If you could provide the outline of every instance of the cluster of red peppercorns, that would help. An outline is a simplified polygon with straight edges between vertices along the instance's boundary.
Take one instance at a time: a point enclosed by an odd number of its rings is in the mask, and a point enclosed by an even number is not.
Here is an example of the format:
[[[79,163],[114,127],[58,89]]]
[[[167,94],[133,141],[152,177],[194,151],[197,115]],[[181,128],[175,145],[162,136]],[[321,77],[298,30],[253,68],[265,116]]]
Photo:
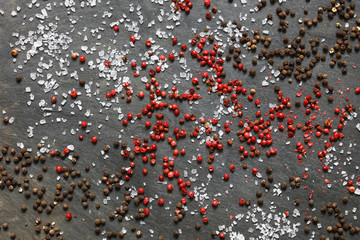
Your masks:
[[[116,96],[116,90],[112,89],[114,90],[110,90],[112,91],[106,93],[106,98],[110,99],[112,97]]]
[[[189,0],[185,0],[181,1],[177,0],[173,0],[171,1],[175,2],[175,6],[173,8],[176,12],[180,10],[182,10],[186,13],[190,13],[191,10],[193,6],[193,3]]]
[[[203,99],[202,98],[198,93],[196,93],[194,88],[190,88],[189,90],[181,95],[181,100],[195,101],[199,99]],[[170,98],[170,95],[169,96]]]
[[[167,133],[168,132],[169,124],[167,121],[158,120],[156,121],[156,125],[154,125],[152,129],[153,129],[154,132],[150,134],[151,139],[157,141],[164,140],[165,138],[165,133]],[[151,123],[148,121],[146,121],[145,124],[146,127],[149,128],[151,127]]]

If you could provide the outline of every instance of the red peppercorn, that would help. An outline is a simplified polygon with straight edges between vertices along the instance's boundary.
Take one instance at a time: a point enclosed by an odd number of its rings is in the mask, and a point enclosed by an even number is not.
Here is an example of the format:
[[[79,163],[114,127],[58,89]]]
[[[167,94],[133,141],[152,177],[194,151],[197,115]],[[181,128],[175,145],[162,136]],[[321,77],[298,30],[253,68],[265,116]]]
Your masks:
[[[68,213],[65,214],[66,219],[69,220],[72,218],[72,214],[68,212]]]
[[[64,151],[65,154],[67,154],[71,151],[67,148],[65,148]]]
[[[82,63],[85,62],[85,56],[81,56],[79,59],[81,63],[82,61]]]
[[[204,3],[205,7],[209,7],[211,3],[210,0],[204,0]]]
[[[56,171],[59,173],[63,172],[62,171],[62,167],[60,166],[56,166]]]
[[[235,169],[235,165],[231,164],[229,168],[229,169],[232,173]]]
[[[193,191],[190,191],[188,194],[189,199],[190,198],[194,198],[194,194],[195,195]]]
[[[151,41],[150,40],[146,40],[145,43],[146,46],[149,47],[151,46]]]
[[[181,202],[184,206],[187,202],[186,198],[182,198],[180,202]]]
[[[211,19],[212,15],[210,12],[207,12],[205,16],[206,16],[207,19]]]
[[[173,53],[170,53],[168,56],[169,60],[172,61],[176,58],[175,57]]]
[[[328,165],[324,165],[323,167],[323,171],[328,171],[329,168]]]
[[[135,36],[131,35],[130,37],[130,41],[133,42],[137,41],[136,40]]]
[[[143,188],[139,188],[138,190],[138,194],[143,195],[144,193],[144,189]]]
[[[97,141],[97,137],[95,136],[91,138],[91,142],[95,144]]]
[[[226,182],[229,178],[229,174],[224,174],[223,178]]]
[[[253,168],[252,171],[252,172],[255,176],[258,172],[258,169],[257,168]]]
[[[219,236],[222,240],[223,239],[225,238],[225,233],[220,233]]]
[[[134,162],[130,162],[129,166],[132,168],[136,167],[135,166],[135,163]]]
[[[110,67],[111,63],[110,65],[110,61],[107,61],[103,64],[107,67]]]
[[[219,203],[219,199],[218,201],[217,199],[213,201],[212,204],[213,207],[217,207]]]
[[[206,208],[202,207],[200,210],[201,215],[202,214],[205,214],[206,212]]]
[[[83,139],[83,135],[79,135],[79,140],[82,141]]]
[[[87,122],[83,121],[81,124],[81,125],[84,129],[87,125]]]
[[[355,90],[356,95],[357,94],[360,94],[360,87],[357,87]],[[360,36],[359,37],[360,39]]]
[[[206,224],[208,223],[208,218],[203,218],[203,223]]]
[[[52,104],[56,103],[57,99],[54,95],[51,99],[51,103],[54,103]]]
[[[72,98],[76,98],[78,93],[76,92],[78,91],[75,90],[71,91],[70,95]]]
[[[159,198],[158,200],[158,204],[161,206],[163,206],[165,202],[163,198]]]
[[[113,28],[115,32],[118,32],[119,30],[119,28],[116,24]]]
[[[167,190],[171,192],[173,189],[173,185],[172,184],[168,184],[167,186]]]

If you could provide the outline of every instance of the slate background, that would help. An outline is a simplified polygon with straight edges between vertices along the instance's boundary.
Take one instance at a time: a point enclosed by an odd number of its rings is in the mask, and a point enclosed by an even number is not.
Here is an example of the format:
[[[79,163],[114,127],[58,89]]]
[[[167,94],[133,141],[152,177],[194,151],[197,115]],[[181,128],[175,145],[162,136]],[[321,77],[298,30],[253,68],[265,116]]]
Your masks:
[[[68,122],[49,124],[35,128],[33,138],[28,138],[26,130],[41,119],[42,112],[37,105],[40,99],[50,99],[52,95],[46,93],[28,76],[36,67],[42,53],[37,54],[25,66],[22,62],[25,56],[20,52],[15,65],[10,54],[12,48],[8,45],[18,40],[11,36],[14,31],[26,36],[28,30],[35,30],[39,21],[23,21],[23,14],[30,16],[40,12],[40,8],[27,9],[25,1],[1,1],[0,7],[5,13],[0,20],[0,62],[1,80],[0,109],[15,117],[15,123],[6,125],[0,124],[0,143],[8,142],[14,148],[17,142],[23,142],[26,146],[34,149],[43,136],[49,136],[49,143],[56,139],[51,149],[62,149],[70,143],[81,156],[74,169],[82,171],[81,178],[56,181],[57,172],[53,170],[60,162],[64,167],[73,165],[67,160],[47,158],[46,164],[49,170],[45,173],[42,182],[32,178],[30,187],[47,186],[44,200],[51,201],[57,183],[68,185],[72,181],[76,182],[84,177],[93,182],[90,191],[96,193],[95,202],[90,201],[88,210],[83,210],[81,203],[82,192],[78,189],[74,192],[69,211],[79,216],[69,222],[64,219],[65,212],[58,205],[49,216],[46,212],[39,214],[31,208],[36,198],[27,199],[15,189],[12,193],[4,189],[0,195],[0,222],[9,221],[9,231],[0,230],[0,239],[8,239],[12,231],[24,239],[41,239],[46,235],[34,235],[34,219],[40,215],[43,223],[54,220],[63,232],[64,239],[103,239],[94,234],[94,218],[107,218],[106,226],[101,228],[107,231],[120,231],[124,226],[129,232],[124,239],[136,239],[135,235],[129,231],[133,225],[139,226],[134,220],[120,223],[108,221],[108,214],[122,202],[113,200],[96,211],[94,203],[103,201],[102,186],[96,186],[96,182],[101,178],[103,169],[114,173],[122,166],[127,166],[129,161],[121,158],[119,149],[110,148],[110,160],[103,160],[100,152],[105,144],[111,145],[123,129],[122,138],[131,143],[130,137],[135,133],[142,137],[148,137],[148,131],[143,127],[146,117],[124,128],[117,119],[117,114],[110,110],[99,113],[99,104],[94,97],[80,96],[84,109],[71,117],[68,103],[62,111],[49,118],[66,117]],[[158,143],[158,162],[155,167],[145,166],[149,171],[148,176],[142,177],[143,162],[137,156],[134,176],[129,183],[138,188],[146,182],[145,192],[152,197],[156,194],[165,198],[166,204],[161,208],[153,201],[151,215],[145,219],[146,224],[139,227],[143,232],[143,239],[150,239],[148,229],[154,229],[154,240],[160,235],[172,240],[173,229],[182,229],[181,239],[210,238],[210,232],[224,223],[228,227],[231,223],[229,216],[248,212],[245,208],[239,207],[237,203],[240,197],[256,203],[255,190],[262,189],[264,202],[263,210],[269,213],[270,202],[274,202],[278,212],[294,209],[293,201],[299,198],[302,202],[298,208],[302,216],[298,218],[288,218],[294,223],[301,222],[297,239],[310,239],[303,232],[305,212],[310,212],[306,199],[313,189],[316,210],[310,215],[318,216],[323,227],[320,231],[316,226],[311,226],[311,230],[316,232],[315,239],[326,232],[326,226],[336,224],[335,217],[320,214],[320,207],[330,200],[339,202],[341,209],[350,211],[346,219],[358,226],[359,221],[353,221],[351,210],[359,204],[357,196],[351,196],[347,206],[340,203],[342,196],[348,194],[347,189],[341,186],[339,168],[330,174],[317,173],[321,167],[316,154],[324,145],[314,140],[314,156],[308,155],[302,164],[297,163],[296,155],[293,150],[297,141],[303,141],[302,133],[297,131],[296,138],[292,139],[290,146],[286,145],[286,132],[273,135],[278,140],[272,145],[278,149],[277,157],[267,158],[262,151],[263,163],[250,158],[245,161],[249,167],[247,171],[242,170],[237,149],[239,142],[235,140],[232,148],[225,144],[224,150],[214,163],[215,171],[207,191],[211,201],[215,193],[222,192],[221,205],[216,209],[209,208],[206,215],[210,221],[208,225],[202,225],[200,232],[194,229],[194,223],[203,221],[201,216],[187,214],[181,222],[174,224],[170,216],[181,196],[177,188],[170,195],[166,190],[166,185],[154,184],[162,170],[160,162],[163,156],[171,154],[171,150],[166,142]],[[296,10],[296,17],[285,19],[290,22],[287,34],[277,33],[278,19],[274,11],[279,4],[270,5],[255,14],[249,14],[248,10],[254,7],[255,1],[244,6],[235,8],[226,1],[217,1],[212,4],[222,11],[214,16],[222,15],[228,20],[237,19],[240,12],[248,13],[248,20],[242,24],[250,28],[269,29],[272,40],[271,49],[283,46],[282,37],[286,35],[295,38],[299,27],[298,18],[303,17],[303,6],[309,7],[308,18],[316,17],[318,5],[328,5],[328,1],[301,1],[287,1],[282,7]],[[109,25],[117,14],[125,12],[132,20],[139,20],[134,12],[131,16],[128,11],[129,1],[111,2],[113,17],[109,19],[93,18],[94,13],[101,14],[110,8],[105,2],[93,8],[77,8],[75,13],[67,14],[65,8],[50,12],[46,22],[54,22],[54,15],[60,16],[59,32],[69,31],[69,17],[79,17],[75,33],[88,25],[105,27],[100,40],[91,38],[84,44],[82,36],[71,34],[74,40],[69,49],[79,52],[82,45],[92,46],[97,41],[116,47],[107,40],[116,38],[118,43],[127,44],[130,34],[121,26],[122,34],[115,36]],[[348,60],[348,74],[344,76],[338,67],[329,68],[329,54],[326,61],[318,63],[312,71],[314,77],[319,73],[328,73],[330,83],[336,90],[352,90],[345,95],[355,106],[359,101],[353,90],[358,86],[358,69],[351,66],[359,64],[358,55],[354,51],[351,55],[345,54],[344,59]],[[288,189],[279,197],[273,197],[271,192],[267,193],[260,186],[254,186],[255,179],[249,171],[256,166],[264,175],[267,164],[273,166],[274,183],[286,182],[291,175],[300,176],[307,166],[309,179],[298,189]],[[146,50],[142,43],[148,37],[152,37],[166,49],[172,49],[171,38],[158,40],[154,32],[158,25],[164,28],[168,24],[156,22],[155,27],[148,29],[146,22],[155,18],[158,13],[158,6],[147,1],[131,1],[136,6],[141,5],[145,23],[140,27],[141,39],[127,56],[129,60]],[[226,79],[241,79],[248,89],[255,88],[262,103],[260,110],[268,110],[268,103],[276,101],[272,83],[268,88],[261,88],[261,82],[268,73],[257,71],[256,77],[252,78],[233,70],[231,64],[225,64]],[[191,143],[190,137],[178,141],[179,148],[186,146],[187,153],[176,160],[176,169],[197,169],[199,174],[193,187],[207,182],[207,162],[200,165],[186,162],[194,154],[201,153],[206,159],[207,150],[204,146],[196,147]],[[199,17],[204,18],[206,11],[201,1],[195,1],[190,15],[181,14],[182,23],[171,32],[183,43],[194,36],[190,28],[204,29],[204,23],[197,23]],[[347,154],[334,153],[340,158],[340,167],[357,180],[358,174],[357,165],[358,147],[348,148],[350,142],[359,144],[358,132],[355,128],[356,118],[344,128],[344,146],[336,149],[352,150],[352,165],[342,166]],[[336,17],[330,22],[324,14],[324,20],[306,32],[305,41],[317,37],[326,39],[326,43],[330,46],[336,41],[336,22],[344,23]],[[206,112],[206,117],[212,117],[214,104],[220,100],[215,94],[207,95],[204,85],[198,93],[204,97],[200,105],[193,105],[192,110],[187,102],[178,103],[182,114],[190,111],[196,115]],[[69,73],[77,69],[80,78],[100,83],[100,97],[109,89],[105,80],[98,78],[96,70],[86,71],[87,67],[75,62],[69,66]],[[86,108],[92,109],[93,115],[87,120],[93,123],[90,134],[84,134],[85,140],[81,142],[77,140],[78,134],[70,135],[70,128],[79,128],[78,122],[83,120]],[[134,96],[131,105],[120,100],[123,112],[137,113],[148,103]],[[332,115],[335,106],[344,104],[344,99],[335,93],[336,98],[333,104],[329,104],[325,95],[319,99],[321,110]],[[172,68],[156,76],[161,83],[171,83],[173,73],[179,74],[180,66],[169,63]],[[281,90],[294,101],[296,92],[300,89],[295,80],[290,84],[280,80]],[[75,80],[68,76],[61,79],[58,93],[66,92],[72,88],[81,89]],[[232,230],[241,232],[246,238],[258,236],[256,231],[252,234],[246,230],[254,225],[242,221]],[[134,79],[130,68],[125,75],[130,76],[135,92],[145,89],[139,78]],[[243,97],[242,105],[247,108],[243,116],[255,116],[256,108]],[[238,167],[225,184],[221,178],[228,170],[232,159]],[[273,14],[274,26],[261,26],[261,20],[269,13]],[[193,74],[200,68],[187,51],[186,58]],[[315,77],[303,84],[303,96],[311,92]],[[35,175],[41,172],[42,164],[32,164],[27,173]],[[165,110],[165,119],[175,126],[179,118]],[[24,91],[29,85],[36,100],[28,107],[29,94]],[[124,187],[110,194],[112,200],[117,196],[123,199]],[[192,86],[190,81],[177,86],[181,93]],[[189,200],[187,206],[191,210],[199,209],[199,203]],[[244,52],[248,56],[243,62],[245,66],[251,66],[252,53]],[[17,17],[12,17],[10,12],[20,5],[21,10]],[[90,137],[96,134],[99,140],[96,145],[90,144]],[[84,167],[94,162],[96,166],[85,174]],[[19,210],[22,203],[28,204],[28,210],[25,214]],[[187,122],[184,126],[188,133],[193,129],[193,124]],[[21,63],[25,68],[14,74],[13,69]],[[329,190],[324,182],[325,177],[330,180],[333,186]],[[17,83],[14,77],[20,73],[23,77],[22,83]],[[204,22],[213,29],[216,25],[214,20]],[[260,70],[266,63],[260,60],[255,69]],[[358,234],[352,237],[346,232],[346,239],[359,239]],[[234,137],[238,128],[234,125],[230,136]],[[305,118],[298,111],[299,121],[303,123]],[[257,18],[256,23],[249,24],[251,17]],[[129,213],[136,211],[132,201]],[[88,55],[87,60],[95,59],[97,55]],[[231,116],[223,116],[221,123],[226,119],[232,120]],[[275,67],[283,60],[275,58]],[[100,131],[95,128],[99,124],[104,124]],[[227,189],[231,192],[228,196],[223,192]],[[54,0],[41,2],[41,6]],[[107,47],[97,46],[98,51]],[[71,51],[63,51],[63,57]],[[105,121],[105,115],[109,115],[109,121]],[[166,12],[170,3],[165,3]],[[81,72],[79,67],[84,67],[85,71]],[[60,135],[66,129],[67,135]],[[12,162],[7,169],[13,169]],[[106,20],[105,26],[99,22]],[[30,225],[24,227],[24,221]],[[280,239],[289,239],[284,235]],[[230,190],[230,183],[235,186]],[[168,205],[171,210],[164,210]],[[238,119],[232,119],[236,124]]]

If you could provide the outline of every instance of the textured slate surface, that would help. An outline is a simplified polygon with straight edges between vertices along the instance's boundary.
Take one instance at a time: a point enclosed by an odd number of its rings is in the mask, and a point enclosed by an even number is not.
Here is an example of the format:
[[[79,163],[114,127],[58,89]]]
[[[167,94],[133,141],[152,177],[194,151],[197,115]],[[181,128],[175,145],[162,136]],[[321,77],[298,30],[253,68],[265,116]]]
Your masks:
[[[137,133],[141,138],[150,136],[144,126],[146,117],[124,128],[118,118],[118,113],[112,109],[100,111],[101,107],[95,96],[85,98],[85,92],[70,75],[55,78],[59,84],[58,93],[67,92],[73,88],[81,91],[82,111],[70,109],[68,102],[61,112],[52,112],[45,125],[37,126],[44,112],[37,106],[40,99],[50,100],[52,94],[46,94],[38,84],[30,79],[30,73],[35,71],[41,58],[46,62],[53,58],[40,52],[24,65],[25,55],[20,52],[14,64],[9,45],[19,39],[12,36],[13,32],[27,36],[28,31],[35,30],[39,23],[38,18],[29,23],[29,17],[34,16],[46,4],[58,1],[39,1],[42,7],[29,9],[24,1],[2,1],[0,7],[5,13],[0,18],[0,56],[1,85],[0,108],[15,118],[14,124],[0,124],[0,143],[8,142],[11,147],[16,147],[16,143],[23,142],[27,148],[35,149],[42,137],[47,136],[52,149],[62,149],[72,143],[75,147],[75,152],[80,152],[80,158],[74,168],[82,171],[81,178],[56,181],[58,175],[54,169],[56,165],[73,166],[69,160],[47,158],[46,165],[48,169],[42,181],[31,179],[30,188],[46,186],[45,201],[52,201],[55,185],[61,183],[68,187],[71,181],[76,182],[84,178],[92,183],[90,191],[96,193],[96,199],[89,202],[89,208],[85,211],[81,205],[82,190],[76,188],[68,210],[78,217],[65,222],[65,212],[59,205],[49,214],[38,214],[32,207],[35,197],[27,199],[15,189],[12,193],[6,189],[0,192],[0,223],[8,221],[9,231],[0,230],[0,239],[9,239],[10,233],[14,232],[23,239],[40,239],[46,235],[35,235],[33,226],[36,217],[40,216],[43,222],[54,222],[63,232],[64,239],[103,239],[94,234],[94,218],[103,218],[108,221],[102,230],[119,232],[123,228],[127,229],[126,239],[136,239],[135,234],[129,231],[134,224],[143,232],[143,239],[151,239],[149,229],[154,230],[154,240],[160,235],[172,240],[173,229],[182,229],[181,239],[209,239],[211,230],[218,230],[219,225],[231,226],[232,221],[229,217],[247,213],[247,209],[238,205],[238,199],[243,198],[256,202],[255,190],[263,190],[263,211],[268,215],[271,201],[276,208],[276,212],[293,211],[295,198],[303,201],[298,208],[302,217],[289,218],[292,223],[300,222],[299,232],[295,239],[310,239],[303,232],[305,214],[319,217],[322,229],[310,224],[317,240],[321,234],[326,234],[326,226],[336,224],[335,217],[320,214],[320,207],[329,201],[338,202],[342,210],[348,210],[350,215],[345,218],[356,225],[360,223],[353,219],[352,209],[360,203],[354,194],[347,205],[340,204],[342,196],[348,195],[348,190],[342,186],[341,171],[346,171],[349,176],[358,177],[357,163],[358,147],[349,148],[349,144],[359,144],[358,132],[355,127],[357,120],[350,121],[343,131],[345,138],[339,150],[344,149],[345,154],[334,153],[339,159],[339,165],[330,174],[318,173],[321,166],[316,155],[323,147],[322,140],[314,140],[313,154],[306,157],[302,164],[298,163],[293,150],[297,141],[303,141],[302,131],[297,131],[297,136],[287,145],[286,133],[274,133],[274,147],[278,149],[276,157],[268,158],[262,153],[263,163],[255,159],[247,159],[248,171],[242,170],[237,147],[240,143],[235,138],[233,147],[227,146],[214,162],[215,171],[206,191],[210,199],[204,204],[211,204],[215,194],[221,193],[220,206],[214,210],[210,205],[206,215],[210,223],[202,226],[200,231],[194,230],[194,224],[203,220],[198,213],[191,215],[190,211],[199,210],[200,204],[195,201],[188,201],[187,206],[189,210],[184,219],[177,224],[173,223],[172,216],[176,203],[182,198],[175,180],[171,180],[175,186],[173,193],[168,193],[165,184],[158,184],[157,179],[162,170],[161,161],[163,156],[173,154],[166,141],[158,144],[156,167],[151,167],[149,163],[143,164],[140,157],[136,157],[134,175],[129,183],[137,188],[146,182],[145,191],[150,198],[156,195],[166,198],[165,206],[160,207],[153,201],[150,216],[145,219],[145,225],[140,225],[134,220],[121,222],[108,220],[108,214],[121,204],[125,190],[114,191],[109,195],[111,199],[107,205],[102,204],[104,184],[97,186],[97,182],[102,176],[103,169],[113,173],[120,170],[121,166],[128,166],[129,162],[120,156],[120,150],[112,148],[112,143],[119,135],[131,145],[131,136]],[[129,14],[129,1],[100,3],[94,8],[81,8],[76,5],[76,11],[68,15],[64,7],[56,7],[56,11],[48,11],[49,17],[44,23],[58,23],[58,33],[71,31],[69,19],[77,19],[74,31],[69,35],[73,40],[68,50],[63,50],[58,56],[65,57],[72,51],[81,52],[81,45],[93,46],[97,43],[95,55],[87,55],[87,62],[98,57],[97,52],[108,47],[126,50],[130,33],[122,26],[117,36],[109,26],[122,13],[128,14],[130,19],[138,21],[136,12]],[[250,14],[249,9],[255,7],[253,3],[235,8],[226,1],[213,2],[221,12],[216,17],[220,15],[227,20],[237,19],[240,13],[249,15],[248,20],[242,24],[252,29],[269,29],[272,40],[271,48],[282,47],[282,36],[296,37],[298,26],[297,19],[303,17],[303,6],[309,7],[309,18],[316,17],[316,9],[329,1],[289,1],[281,6],[296,10],[296,17],[286,19],[291,23],[286,34],[276,32],[279,19],[275,15],[277,4],[268,6],[257,13]],[[344,55],[348,63],[348,75],[342,75],[339,68],[329,68],[329,59],[318,64],[312,71],[314,77],[299,87],[295,80],[291,85],[285,79],[279,82],[284,93],[293,100],[302,87],[303,96],[312,92],[313,84],[317,73],[328,73],[329,83],[335,87],[335,91],[350,88],[350,93],[345,96],[356,106],[359,101],[353,90],[358,86],[358,69],[351,66],[359,63],[358,54]],[[155,39],[156,43],[169,50],[173,49],[170,39],[158,39],[155,34],[157,28],[165,29],[169,23],[156,20],[156,25],[150,29],[146,23],[157,17],[160,6],[146,1],[131,1],[135,7],[140,5],[145,22],[140,28],[141,39],[127,56],[129,61],[146,51],[143,42],[149,37]],[[196,182],[192,182],[192,189],[208,182],[206,157],[207,153],[206,147],[193,144],[188,136],[178,142],[179,149],[186,146],[187,154],[176,159],[176,167],[179,171],[197,169]],[[308,168],[308,180],[304,181],[299,189],[286,189],[280,198],[272,195],[272,188],[267,194],[261,186],[255,186],[260,180],[252,176],[250,170],[256,166],[265,177],[265,168],[269,165],[273,167],[274,183],[287,182],[290,175],[299,176]],[[217,25],[215,19],[201,23],[197,21],[200,16],[204,19],[206,11],[201,1],[196,1],[190,15],[182,13],[180,26],[171,31],[181,44],[193,38],[192,27],[202,32],[206,24],[213,30]],[[248,89],[255,88],[262,103],[260,110],[267,111],[269,103],[276,102],[272,84],[266,88],[261,88],[261,82],[270,72],[257,73],[254,79],[233,69],[230,63],[224,66],[227,73],[226,79],[241,79]],[[215,105],[220,101],[216,94],[208,95],[204,85],[198,93],[204,98],[199,105],[190,105],[186,102],[178,103],[182,113],[190,111],[198,116],[205,112],[207,117],[212,117]],[[335,18],[331,22],[324,15],[324,21],[307,31],[305,42],[316,37],[323,39],[330,47],[336,40],[336,22],[345,23]],[[77,71],[80,78],[99,83],[99,96],[103,98],[115,83],[110,81],[109,87],[106,80],[99,78],[97,70],[88,70],[88,66],[70,60],[69,73]],[[93,115],[86,120],[92,123],[90,134],[84,134],[85,140],[81,142],[76,138],[80,133],[70,134],[71,128],[84,132],[78,123],[83,120],[86,109],[90,109]],[[148,102],[134,97],[130,105],[123,100],[113,105],[122,107],[122,112],[138,113]],[[175,62],[164,72],[156,76],[160,83],[172,85],[173,74],[179,74],[182,68]],[[344,104],[345,100],[335,93],[336,98],[333,104],[329,104],[326,96],[319,98],[321,112],[333,113],[335,106]],[[248,233],[253,223],[241,220],[232,230],[241,233],[247,238],[260,236],[258,231]],[[92,38],[87,31],[89,39],[86,43],[77,32],[102,26],[101,39]],[[145,89],[140,77],[134,78],[130,67],[128,72],[120,75],[131,77],[135,92]],[[257,108],[244,97],[241,102],[246,108],[243,115],[254,117]],[[230,175],[230,179],[227,183],[221,179],[233,160],[236,164],[237,170]],[[172,112],[165,110],[165,119],[173,126],[178,124],[178,119]],[[206,159],[201,165],[186,162],[199,152]],[[274,15],[274,26],[261,26],[261,21],[270,13]],[[200,68],[186,51],[187,62],[193,74]],[[28,175],[41,173],[42,164],[32,164],[28,169]],[[308,209],[307,198],[314,189],[315,210]],[[100,152],[105,144],[110,144],[109,159],[104,160]],[[237,119],[230,116],[221,118],[223,124],[226,118],[234,122],[231,137],[235,137]],[[181,93],[189,88],[192,83],[184,81],[177,86]],[[36,99],[28,107],[29,94],[24,91],[29,86]],[[248,57],[242,61],[245,66],[251,66],[252,53],[244,52]],[[352,163],[344,166],[347,151],[351,151]],[[28,139],[27,132],[28,126],[34,127],[34,137]],[[50,123],[58,117],[67,118],[67,123]],[[195,127],[191,122],[182,126],[189,133]],[[90,137],[97,134],[99,140],[96,145],[90,144]],[[11,12],[18,6],[22,8],[16,17],[12,17]],[[101,17],[104,11],[112,11],[112,18]],[[131,201],[128,213],[133,214],[137,209]],[[304,114],[297,110],[299,122],[305,122]],[[29,207],[26,213],[20,212],[20,206],[24,203]],[[92,163],[96,164],[87,174],[83,168]],[[145,178],[141,173],[143,165],[150,171]],[[23,77],[22,83],[17,83],[14,77],[20,73]],[[260,69],[267,64],[260,60],[255,69]],[[12,173],[13,162],[7,166],[3,159],[2,163]],[[332,185],[329,190],[323,180],[328,179]],[[59,71],[57,62],[49,72]],[[352,237],[346,232],[346,239],[359,239],[357,235]],[[22,64],[24,69],[18,69],[18,74],[12,70]],[[169,2],[164,4],[165,13],[169,11]],[[99,210],[94,209],[97,202],[102,203]],[[141,71],[141,76],[148,76],[147,71]],[[14,177],[20,180],[24,177],[20,174]],[[252,16],[256,19],[256,23],[250,23]],[[283,60],[275,59],[275,66]],[[111,39],[116,39],[116,44],[111,43]],[[322,123],[325,118],[317,117]],[[257,217],[261,220],[261,214],[257,213]],[[61,135],[66,129],[67,135]],[[289,239],[286,235],[280,239]],[[23,14],[28,15],[24,21]],[[96,128],[102,123],[101,129]],[[56,16],[61,20],[55,21]]]

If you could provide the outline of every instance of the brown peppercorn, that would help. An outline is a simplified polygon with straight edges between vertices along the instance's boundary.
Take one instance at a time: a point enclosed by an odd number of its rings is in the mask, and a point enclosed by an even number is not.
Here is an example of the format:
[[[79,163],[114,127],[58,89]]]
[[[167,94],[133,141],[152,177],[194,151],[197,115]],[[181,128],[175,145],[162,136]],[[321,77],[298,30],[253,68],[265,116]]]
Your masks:
[[[7,224],[9,223],[5,222],[2,224],[3,229],[6,230],[7,230],[9,225]]]
[[[281,185],[281,187],[284,191],[287,187],[287,183],[286,182],[282,182]]]
[[[343,203],[347,203],[349,199],[347,198],[349,197],[345,196],[342,198]]]
[[[250,68],[249,72],[250,76],[255,76],[256,72],[255,68]]]
[[[311,227],[307,226],[304,228],[304,231],[307,235],[310,231],[310,228]]]
[[[21,75],[17,75],[16,77],[16,81],[19,82],[21,82],[22,78],[22,76]]]
[[[26,212],[27,210],[27,206],[24,204],[21,205],[21,210],[22,212]]]
[[[142,235],[142,232],[139,230],[137,232],[136,230],[136,235],[139,239]]]
[[[256,197],[260,198],[262,196],[262,192],[263,191],[259,190],[257,191],[256,192]]]
[[[198,230],[200,230],[201,226],[201,224],[200,223],[196,223],[195,225],[195,229]]]
[[[82,87],[85,86],[85,80],[84,79],[80,79],[79,81],[79,85]]]
[[[268,181],[271,183],[272,183],[274,179],[273,175],[269,175],[268,177]]]
[[[180,234],[178,230],[174,230],[173,232],[173,236],[176,238],[178,238]]]

